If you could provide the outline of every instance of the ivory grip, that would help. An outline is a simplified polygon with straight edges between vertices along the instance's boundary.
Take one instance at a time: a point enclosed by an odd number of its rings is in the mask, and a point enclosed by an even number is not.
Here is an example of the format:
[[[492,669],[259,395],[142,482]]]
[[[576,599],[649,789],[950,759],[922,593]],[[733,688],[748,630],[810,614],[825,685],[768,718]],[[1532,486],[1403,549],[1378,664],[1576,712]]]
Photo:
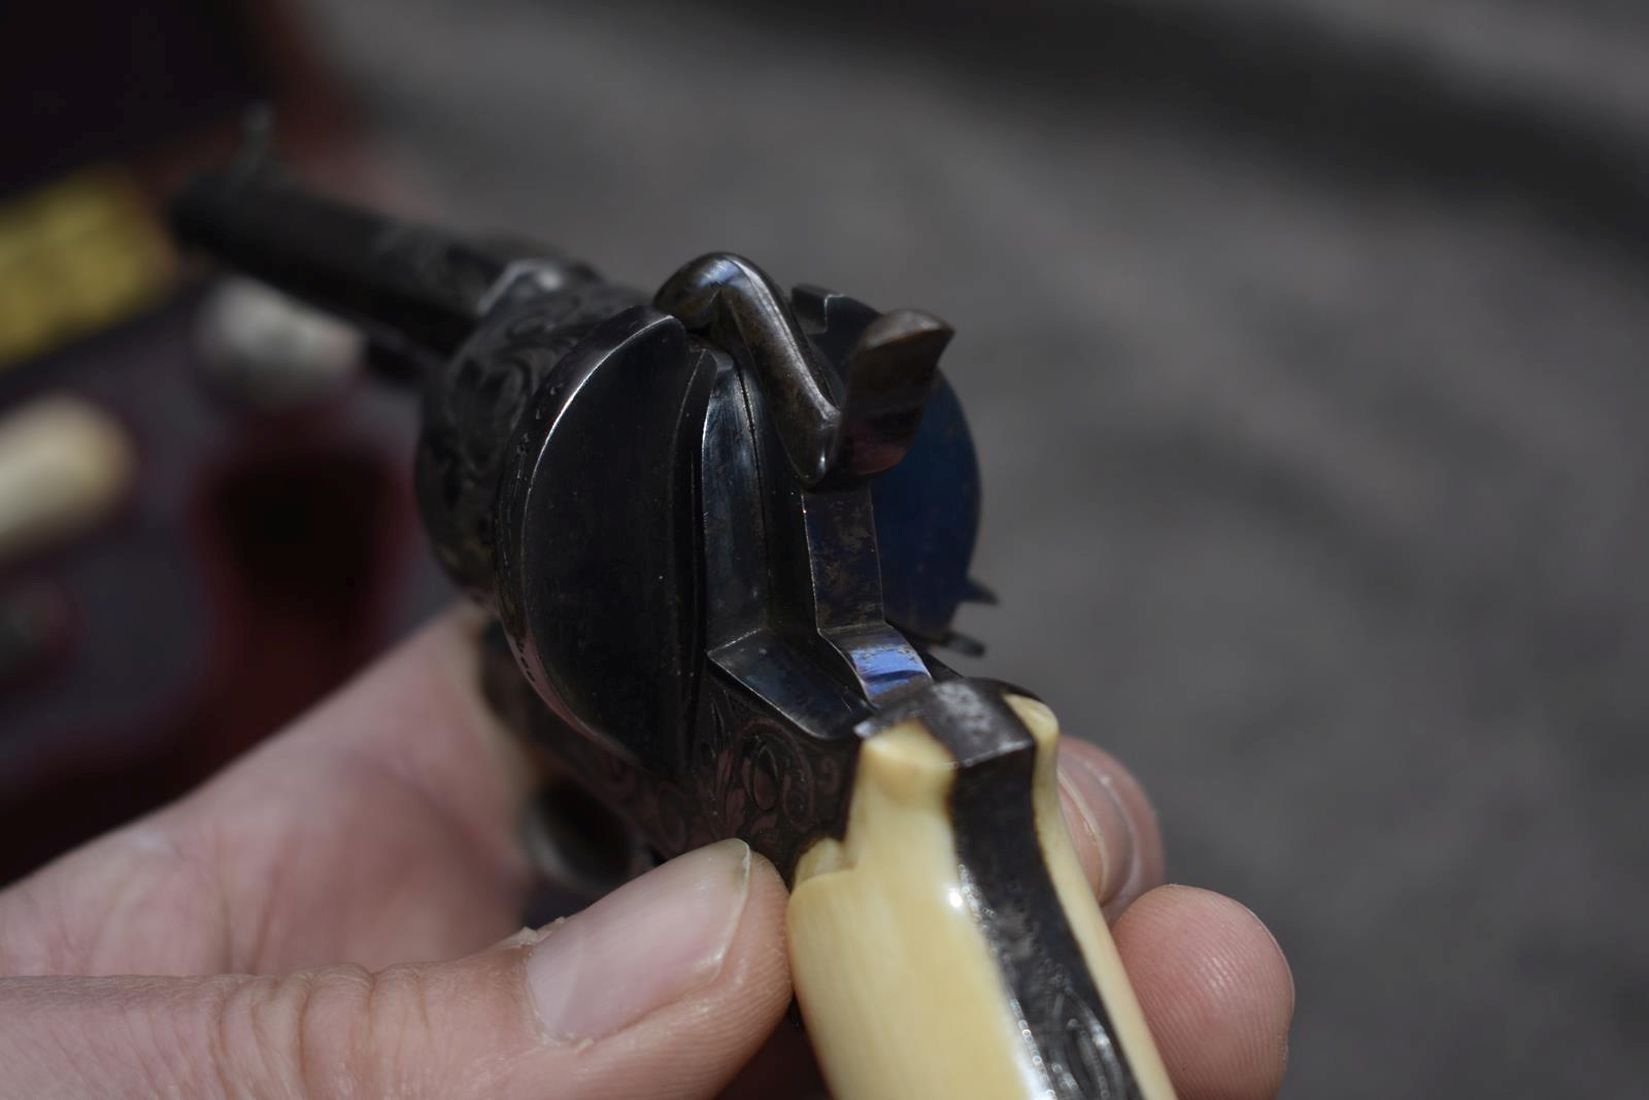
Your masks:
[[[1009,866],[1028,886],[1018,895],[1052,900],[1053,914],[1000,913],[990,906],[1005,893],[980,881],[981,869],[966,865],[967,844],[959,843],[958,759],[917,715],[870,735],[861,747],[844,836],[815,843],[798,864],[788,915],[791,960],[797,997],[823,1072],[836,1100],[910,1100],[932,1096],[963,1100],[1171,1099],[1174,1095],[1125,972],[1064,828],[1056,780],[1057,723],[1046,706],[1024,697],[1008,696],[1007,703],[1036,741],[1027,792],[1041,866]],[[1060,955],[1039,940],[1075,945],[1092,986],[1043,964],[1027,982],[1024,959]],[[1037,1024],[1031,1003],[1052,994],[1056,999]],[[1059,989],[1097,990],[1098,1006]],[[1012,824],[1006,817],[986,823],[993,828]]]

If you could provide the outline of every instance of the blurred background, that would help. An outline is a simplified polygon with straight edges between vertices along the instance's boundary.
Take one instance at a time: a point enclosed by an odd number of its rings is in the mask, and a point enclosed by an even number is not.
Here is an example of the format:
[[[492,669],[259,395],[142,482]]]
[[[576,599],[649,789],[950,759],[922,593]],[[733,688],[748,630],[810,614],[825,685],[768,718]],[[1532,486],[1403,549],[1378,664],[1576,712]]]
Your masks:
[[[643,287],[711,248],[747,253],[776,275],[940,313],[960,330],[946,367],[969,412],[984,466],[986,517],[975,571],[1002,599],[958,624],[991,647],[978,669],[1035,687],[1075,731],[1129,761],[1157,799],[1175,879],[1234,893],[1269,921],[1293,960],[1300,995],[1287,1097],[1638,1095],[1649,1056],[1649,440],[1649,9],[1628,0],[1105,0],[837,0],[832,4],[379,0],[321,3],[60,0],[0,12],[0,522],[0,878],[181,789],[296,711],[451,596],[421,549],[407,494],[412,407],[354,378],[349,334],[268,316],[279,304],[187,277],[156,228],[154,201],[188,166],[223,155],[248,101],[276,102],[285,153],[311,181],[406,213],[537,236]],[[259,365],[297,349],[314,368],[303,384],[271,383]]]

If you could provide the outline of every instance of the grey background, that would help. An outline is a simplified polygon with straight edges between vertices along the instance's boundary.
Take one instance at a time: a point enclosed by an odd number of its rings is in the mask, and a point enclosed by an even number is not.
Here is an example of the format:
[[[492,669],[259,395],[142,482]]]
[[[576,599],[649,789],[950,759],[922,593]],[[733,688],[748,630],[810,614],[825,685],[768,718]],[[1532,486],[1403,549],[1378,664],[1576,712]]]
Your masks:
[[[942,314],[960,329],[946,366],[969,408],[984,462],[986,518],[976,571],[1003,599],[960,624],[993,648],[981,667],[1044,692],[1070,727],[1129,760],[1154,794],[1168,839],[1171,877],[1234,893],[1268,919],[1293,959],[1300,998],[1287,1096],[1641,1096],[1649,1052],[1644,721],[1649,714],[1646,228],[1649,224],[1649,13],[1638,3],[1302,0],[875,4],[854,0],[816,9],[734,2],[691,4],[352,1],[312,5],[325,44],[410,180],[460,223],[526,230],[644,285],[711,247],[741,250],[785,281],[811,281]]]

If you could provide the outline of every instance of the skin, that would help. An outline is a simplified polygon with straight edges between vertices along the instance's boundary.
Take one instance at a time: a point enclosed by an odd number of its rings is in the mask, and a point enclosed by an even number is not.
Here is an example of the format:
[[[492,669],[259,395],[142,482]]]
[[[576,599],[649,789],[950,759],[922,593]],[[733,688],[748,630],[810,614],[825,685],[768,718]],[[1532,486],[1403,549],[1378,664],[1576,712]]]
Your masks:
[[[662,1098],[822,1095],[801,1033],[786,1017],[791,998],[784,948],[785,889],[771,865],[736,846],[687,856],[626,886],[555,931],[535,933],[516,924],[533,877],[517,837],[529,771],[476,692],[473,616],[454,613],[425,630],[321,706],[183,800],[70,853],[0,895],[0,1097],[275,1096]],[[1244,1100],[1275,1096],[1283,1073],[1294,994],[1287,961],[1263,923],[1239,903],[1200,889],[1164,885],[1161,838],[1146,796],[1116,760],[1074,739],[1061,748],[1061,785],[1069,828],[1183,1100]],[[534,952],[541,942],[609,944],[665,911],[699,868],[743,867],[741,899],[715,967],[699,980],[645,971],[661,1001],[623,1026],[582,1038],[546,1028],[541,1006],[559,982],[630,987],[640,979],[589,973],[590,966],[623,967],[627,960]]]

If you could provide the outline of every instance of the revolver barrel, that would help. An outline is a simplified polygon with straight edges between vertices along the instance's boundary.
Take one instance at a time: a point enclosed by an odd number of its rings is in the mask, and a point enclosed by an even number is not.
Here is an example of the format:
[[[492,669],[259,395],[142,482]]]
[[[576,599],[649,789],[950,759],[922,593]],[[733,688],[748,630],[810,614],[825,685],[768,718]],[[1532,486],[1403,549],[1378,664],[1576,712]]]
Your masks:
[[[470,336],[521,259],[519,248],[475,242],[431,228],[369,212],[297,188],[274,171],[242,169],[196,177],[174,198],[171,213],[174,230],[183,242],[324,311],[348,318],[381,344],[427,361],[448,357]]]

